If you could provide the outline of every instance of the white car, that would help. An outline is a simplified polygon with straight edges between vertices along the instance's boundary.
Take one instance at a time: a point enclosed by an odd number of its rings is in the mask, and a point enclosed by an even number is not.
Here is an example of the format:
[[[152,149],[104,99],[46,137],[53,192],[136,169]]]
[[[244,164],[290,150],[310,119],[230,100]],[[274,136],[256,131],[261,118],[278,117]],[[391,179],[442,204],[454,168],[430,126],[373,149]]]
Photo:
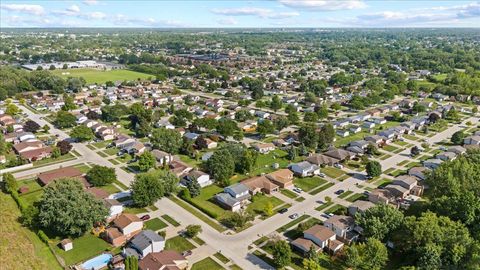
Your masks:
[[[323,173],[319,173],[318,175],[319,177],[323,177],[323,178],[327,176]]]
[[[337,169],[342,169],[343,167],[343,165],[337,163],[333,165],[335,166],[333,167],[339,168]]]
[[[298,216],[298,213],[295,213],[291,215],[290,214],[289,218],[294,219],[298,218],[299,214]]]

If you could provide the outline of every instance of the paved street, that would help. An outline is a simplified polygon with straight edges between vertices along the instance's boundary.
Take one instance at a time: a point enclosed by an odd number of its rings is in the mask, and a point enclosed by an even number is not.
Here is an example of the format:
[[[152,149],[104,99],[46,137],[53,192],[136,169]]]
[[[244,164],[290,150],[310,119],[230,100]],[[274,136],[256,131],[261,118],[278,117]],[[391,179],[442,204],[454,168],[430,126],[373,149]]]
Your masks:
[[[164,213],[172,216],[184,226],[191,224],[198,224],[202,225],[203,231],[199,236],[205,241],[210,248],[202,248],[202,254],[210,252],[214,253],[220,251],[238,265],[244,269],[272,269],[272,267],[249,253],[248,246],[262,235],[269,235],[279,227],[291,221],[288,216],[293,213],[306,214],[317,217],[321,214],[313,208],[318,206],[317,200],[324,200],[326,196],[331,197],[337,203],[341,201],[334,192],[340,189],[353,191],[361,194],[364,190],[357,187],[357,184],[367,185],[361,180],[351,177],[313,196],[306,193],[304,202],[297,202],[290,207],[287,213],[275,215],[236,234],[228,235],[217,231],[194,216],[171,200],[164,198],[159,201],[155,205],[160,209],[151,214],[154,216],[159,216]],[[119,167],[121,166],[115,166],[82,143],[73,143],[74,148],[81,156],[79,159],[51,165],[20,172],[13,174],[17,177],[23,177],[54,169],[63,166],[70,166],[75,164],[87,162],[115,168],[119,181],[128,186],[134,178],[134,174],[126,172]],[[461,125],[455,125],[427,139],[428,143],[432,144],[447,139],[455,132],[461,129],[465,122],[470,121],[474,124],[477,124],[479,119],[473,117],[465,120]],[[46,124],[50,126],[52,134],[58,134],[61,139],[69,137],[66,133],[56,128],[43,119],[40,115],[35,114],[22,106],[19,107],[27,114],[29,118],[35,121],[42,126]],[[401,161],[410,159],[409,155],[410,149],[405,150],[387,159],[380,162],[384,170],[395,166]],[[345,168],[344,170],[348,172],[355,172]],[[411,142],[418,145],[422,142]]]

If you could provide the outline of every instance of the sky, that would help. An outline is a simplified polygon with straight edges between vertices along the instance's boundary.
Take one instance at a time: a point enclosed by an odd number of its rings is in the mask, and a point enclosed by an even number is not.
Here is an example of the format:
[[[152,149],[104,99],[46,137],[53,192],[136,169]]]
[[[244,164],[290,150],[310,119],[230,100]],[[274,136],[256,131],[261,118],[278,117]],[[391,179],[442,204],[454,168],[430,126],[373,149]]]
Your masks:
[[[14,1],[0,0],[0,27],[117,27],[178,28],[290,28],[302,27],[315,28],[359,27],[363,28],[374,27],[480,27],[480,1],[440,1],[426,0],[422,1],[402,0],[397,1],[377,0],[277,0],[251,1],[225,1],[217,0],[203,1],[199,0],[175,1],[80,0],[76,1],[60,0],[53,1],[27,0]]]

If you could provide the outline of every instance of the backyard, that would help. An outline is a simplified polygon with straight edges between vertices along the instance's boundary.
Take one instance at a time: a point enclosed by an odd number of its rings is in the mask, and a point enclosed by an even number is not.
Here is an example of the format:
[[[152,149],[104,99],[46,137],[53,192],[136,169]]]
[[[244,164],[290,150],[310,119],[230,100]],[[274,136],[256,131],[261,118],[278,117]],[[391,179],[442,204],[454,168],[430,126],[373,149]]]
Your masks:
[[[297,187],[301,188],[302,190],[307,192],[322,185],[328,181],[317,176],[316,178],[315,176],[313,177],[295,178],[294,181],[294,185]]]

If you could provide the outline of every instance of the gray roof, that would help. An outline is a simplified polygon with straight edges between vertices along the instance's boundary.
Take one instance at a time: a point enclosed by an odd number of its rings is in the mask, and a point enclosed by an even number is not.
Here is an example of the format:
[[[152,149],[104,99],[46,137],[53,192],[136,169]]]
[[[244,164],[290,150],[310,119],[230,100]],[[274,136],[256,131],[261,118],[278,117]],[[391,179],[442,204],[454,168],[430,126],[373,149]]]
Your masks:
[[[130,243],[135,248],[141,250],[143,250],[149,246],[154,242],[163,242],[164,238],[153,231],[151,230],[143,230],[132,239]]]
[[[302,169],[303,170],[307,170],[311,168],[313,165],[314,167],[314,165],[306,161],[303,161],[296,164],[296,165]]]
[[[227,187],[226,189],[228,189],[235,193],[236,194],[240,194],[245,192],[249,190],[247,186],[246,185],[241,183],[238,183]]]
[[[239,202],[239,201],[230,195],[231,194],[225,193],[220,193],[215,195],[216,200],[219,201],[219,202],[229,206],[232,207]]]

